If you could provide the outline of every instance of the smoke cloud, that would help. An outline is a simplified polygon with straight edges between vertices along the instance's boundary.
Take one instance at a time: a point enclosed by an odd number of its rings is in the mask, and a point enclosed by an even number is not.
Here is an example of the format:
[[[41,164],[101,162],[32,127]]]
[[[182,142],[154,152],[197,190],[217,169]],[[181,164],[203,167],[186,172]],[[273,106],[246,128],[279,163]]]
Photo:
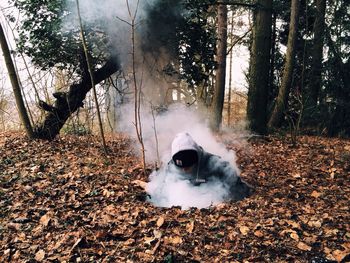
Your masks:
[[[172,173],[165,173],[165,167],[171,158],[171,143],[177,133],[187,131],[195,141],[207,151],[220,156],[231,164],[238,174],[238,169],[235,163],[236,157],[234,151],[228,151],[223,144],[218,142],[208,127],[208,122],[205,114],[200,114],[197,109],[178,104],[170,106],[166,111],[159,113],[152,111],[152,105],[158,105],[161,100],[160,90],[164,95],[175,80],[165,80],[159,77],[161,71],[173,55],[173,48],[169,40],[169,33],[172,29],[171,24],[175,19],[180,19],[181,12],[180,1],[166,3],[167,7],[160,10],[156,0],[140,0],[140,6],[136,6],[137,1],[129,1],[132,14],[137,8],[137,49],[136,53],[138,70],[137,77],[142,84],[143,102],[141,109],[142,134],[146,152],[146,163],[161,165],[161,169],[152,173],[146,190],[151,197],[149,201],[156,205],[165,207],[180,206],[185,209],[189,207],[206,207],[223,202],[228,194],[228,187],[220,181],[212,181],[195,187],[188,181],[184,180],[180,174]],[[130,74],[131,42],[131,26],[121,20],[130,22],[129,14],[125,0],[106,0],[102,1],[90,0],[80,0],[81,17],[85,25],[99,25],[109,35],[114,52],[117,53],[126,75]],[[136,140],[136,134],[132,94],[128,100],[130,104],[121,106],[119,110],[118,130],[128,134]],[[70,1],[71,16],[67,16],[63,30],[76,30],[77,26],[75,1]],[[135,153],[140,153],[140,144],[134,143]],[[168,24],[158,21],[168,18]],[[150,64],[159,65],[151,68]],[[159,19],[154,16],[160,15]]]
[[[226,185],[225,185],[219,180],[212,181],[196,186],[192,185],[188,180],[183,180],[179,174],[173,173],[167,173],[163,170],[159,172],[153,172],[150,177],[150,181],[147,186],[147,193],[151,196],[148,200],[157,206],[164,207],[181,206],[183,210],[191,207],[204,208],[221,203],[221,202],[225,201],[229,191]]]
[[[152,163],[157,162],[157,152],[155,135],[155,131],[158,139],[158,151],[160,154],[162,165],[160,170],[153,172],[150,176],[146,191],[152,197],[148,200],[155,205],[163,207],[180,206],[184,209],[191,207],[205,208],[223,202],[229,194],[229,187],[223,182],[219,180],[215,180],[195,186],[187,180],[185,180],[181,174],[166,172],[166,167],[171,158],[171,144],[173,139],[177,133],[187,131],[198,144],[203,147],[205,151],[218,155],[230,163],[237,174],[240,172],[235,163],[236,158],[235,153],[226,149],[225,145],[217,141],[215,137],[210,130],[204,117],[198,113],[197,109],[191,109],[182,105],[172,105],[167,111],[154,117],[150,114],[146,114],[147,111],[143,111],[142,121],[143,133],[143,137],[146,150],[146,159],[148,163]],[[132,135],[136,134],[131,119],[126,118],[122,129]],[[136,143],[136,152],[140,152],[140,146]]]

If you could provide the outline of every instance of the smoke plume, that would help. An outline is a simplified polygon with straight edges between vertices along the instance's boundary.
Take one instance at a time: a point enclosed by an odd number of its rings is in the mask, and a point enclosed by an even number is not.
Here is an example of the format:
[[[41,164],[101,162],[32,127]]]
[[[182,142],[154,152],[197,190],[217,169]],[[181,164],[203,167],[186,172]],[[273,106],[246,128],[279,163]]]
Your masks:
[[[171,158],[171,142],[177,133],[187,131],[195,141],[207,151],[220,156],[232,164],[233,168],[238,171],[235,162],[235,156],[234,152],[226,150],[225,146],[217,141],[207,125],[207,118],[195,109],[177,104],[171,106],[165,111],[160,113],[152,110],[153,105],[158,105],[162,99],[160,93],[165,94],[175,80],[165,80],[160,77],[162,70],[176,53],[176,43],[171,36],[175,34],[175,21],[181,21],[181,1],[140,0],[140,6],[136,6],[137,1],[129,1],[132,14],[137,9],[136,55],[137,75],[138,79],[142,85],[143,102],[141,109],[142,134],[146,152],[146,161],[150,164],[156,163],[161,166],[160,170],[152,173],[148,184],[147,191],[151,197],[149,201],[158,206],[170,207],[176,205],[184,208],[193,207],[207,207],[224,201],[228,193],[227,187],[221,181],[214,181],[197,186],[193,186],[190,182],[181,179],[181,175],[165,173],[165,167]],[[130,22],[129,14],[125,0],[106,0],[102,1],[90,0],[80,0],[81,16],[84,24],[92,27],[96,24],[108,33],[114,51],[118,56],[126,75],[130,74],[131,30],[130,25],[124,21]],[[126,133],[136,139],[133,99],[132,94],[127,101],[132,103],[121,106],[117,126],[119,131]],[[76,18],[76,10],[75,1],[71,1],[71,16],[67,17],[64,29],[74,28],[77,23],[70,20]],[[140,146],[135,142],[135,153],[140,153]]]
[[[235,163],[236,157],[234,152],[227,150],[223,144],[218,142],[208,127],[206,119],[195,110],[182,105],[172,105],[167,111],[156,116],[143,111],[142,121],[143,125],[143,137],[146,150],[146,159],[149,164],[157,162],[157,149],[161,157],[162,164],[160,170],[152,172],[146,191],[152,197],[148,200],[157,206],[167,207],[176,206],[180,206],[184,209],[191,207],[203,208],[223,202],[229,194],[229,189],[222,181],[216,180],[196,186],[192,185],[188,180],[184,180],[181,174],[166,172],[166,166],[171,158],[171,144],[173,139],[177,133],[186,131],[192,136],[195,141],[207,151],[220,156],[231,164],[238,175],[239,171]],[[123,130],[130,134],[134,134],[134,128],[130,119],[124,122]],[[158,142],[158,150],[157,148],[156,137]],[[135,149],[137,153],[141,150]]]

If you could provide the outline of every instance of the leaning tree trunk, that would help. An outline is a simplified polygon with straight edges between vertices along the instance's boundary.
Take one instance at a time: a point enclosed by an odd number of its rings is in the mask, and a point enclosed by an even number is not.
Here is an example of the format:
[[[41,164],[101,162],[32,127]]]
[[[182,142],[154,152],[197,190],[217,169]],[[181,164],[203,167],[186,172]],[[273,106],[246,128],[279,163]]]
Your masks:
[[[19,82],[17,75],[11,56],[7,41],[1,24],[0,22],[0,43],[3,53],[6,65],[9,75],[14,94],[19,115],[22,122],[25,128],[27,136],[30,138],[33,138],[33,132],[29,117],[27,113],[23,99]]]
[[[294,68],[295,50],[296,41],[299,16],[299,0],[292,0],[291,5],[291,10],[288,40],[286,58],[283,72],[281,85],[279,91],[273,111],[268,124],[269,128],[275,127],[279,127],[281,125],[286,107],[288,97],[292,81],[293,72]]]
[[[227,43],[227,5],[218,5],[218,23],[217,56],[217,61],[218,67],[216,71],[216,75],[214,95],[212,105],[211,104],[212,111],[211,128],[214,130],[219,130],[222,121],[223,103],[224,105],[225,88],[226,65]]]
[[[61,129],[67,120],[79,107],[83,107],[83,102],[87,94],[92,87],[91,81],[89,76],[85,74],[82,78],[80,82],[75,84],[71,85],[68,92],[57,92],[52,95],[56,98],[55,104],[53,106],[41,101],[40,104],[41,107],[48,112],[45,119],[42,123],[35,127],[34,131],[34,135],[36,138],[52,140],[58,135]],[[120,69],[119,63],[117,63],[115,58],[111,58],[105,65],[94,72],[94,77],[96,85],[97,84],[106,79],[116,72]]]
[[[257,0],[257,7],[255,15],[253,31],[253,41],[251,49],[251,53],[249,69],[249,88],[248,95],[247,114],[251,130],[259,134],[265,134],[267,131],[267,108],[268,88],[269,78],[270,56],[272,25],[272,0]]]

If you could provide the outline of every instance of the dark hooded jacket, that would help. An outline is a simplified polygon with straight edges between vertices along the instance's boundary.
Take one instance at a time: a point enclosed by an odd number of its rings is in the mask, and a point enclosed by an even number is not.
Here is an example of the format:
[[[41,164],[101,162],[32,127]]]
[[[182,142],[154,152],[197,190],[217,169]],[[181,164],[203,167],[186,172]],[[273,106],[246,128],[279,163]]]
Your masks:
[[[202,147],[197,144],[188,133],[178,133],[172,143],[172,157],[180,151],[189,150],[195,150],[198,155],[198,161],[193,168],[190,173],[185,173],[182,169],[175,165],[174,160],[169,161],[167,168],[167,171],[179,174],[185,180],[189,180],[192,184],[197,185],[219,179],[229,190],[229,195],[228,199],[236,200],[240,200],[250,195],[253,189],[239,177],[238,172],[230,163],[224,160],[219,156],[204,151]]]

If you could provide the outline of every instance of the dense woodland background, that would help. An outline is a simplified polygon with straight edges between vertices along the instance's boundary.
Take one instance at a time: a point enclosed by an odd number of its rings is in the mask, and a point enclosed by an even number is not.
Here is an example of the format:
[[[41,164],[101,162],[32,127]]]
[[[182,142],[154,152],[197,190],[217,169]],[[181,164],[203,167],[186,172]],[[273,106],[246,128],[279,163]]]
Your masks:
[[[305,133],[339,136],[349,136],[349,2],[340,0],[294,1],[225,1],[221,4],[216,1],[141,1],[138,6],[130,4],[129,14],[123,1],[105,1],[110,5],[125,11],[122,17],[118,12],[107,13],[103,16],[91,15],[94,5],[82,0],[81,27],[75,1],[39,1],[10,1],[10,6],[2,9],[2,27],[15,36],[16,47],[11,48],[12,59],[29,67],[28,72],[19,76],[18,86],[28,112],[25,127],[33,126],[33,137],[53,139],[68,121],[67,130],[82,129],[88,132],[92,130],[96,112],[96,104],[89,92],[92,88],[88,64],[89,60],[101,107],[103,127],[115,129],[121,116],[114,116],[117,108],[139,96],[140,103],[162,109],[175,102],[182,102],[203,112],[211,119],[211,126],[215,131],[221,126],[234,126],[234,121],[247,119],[250,130],[258,134],[267,134],[281,127],[292,130],[294,134],[301,130]],[[231,78],[235,76],[230,63],[236,59],[232,51],[236,46],[246,46],[250,53],[249,67],[246,73],[247,88],[239,90],[233,86]],[[6,125],[14,101],[5,86],[1,85],[1,111],[2,129],[14,128]],[[88,48],[86,54],[81,37],[81,28]]]
[[[215,261],[250,262],[350,262],[349,174],[350,170],[350,89],[349,84],[350,2],[343,0],[258,0],[254,1],[212,0],[150,0],[146,1],[96,0],[11,0],[1,3],[0,42],[6,66],[0,69],[0,262],[211,262]],[[181,104],[186,111],[181,114],[191,122],[194,111],[205,119],[218,140],[227,148],[235,151],[242,178],[255,187],[254,195],[236,203],[229,202],[203,209],[159,208],[146,201],[147,194],[143,186],[152,170],[160,164],[159,157],[156,163],[147,163],[145,136],[157,132],[163,117]],[[235,80],[239,74],[233,66],[234,62],[246,63],[238,53],[247,53],[246,87],[237,87]],[[132,125],[132,137],[129,129],[125,135],[125,122]],[[174,119],[169,124],[180,126],[185,124]],[[144,130],[147,123],[154,129]],[[141,148],[141,155],[133,150]]]

